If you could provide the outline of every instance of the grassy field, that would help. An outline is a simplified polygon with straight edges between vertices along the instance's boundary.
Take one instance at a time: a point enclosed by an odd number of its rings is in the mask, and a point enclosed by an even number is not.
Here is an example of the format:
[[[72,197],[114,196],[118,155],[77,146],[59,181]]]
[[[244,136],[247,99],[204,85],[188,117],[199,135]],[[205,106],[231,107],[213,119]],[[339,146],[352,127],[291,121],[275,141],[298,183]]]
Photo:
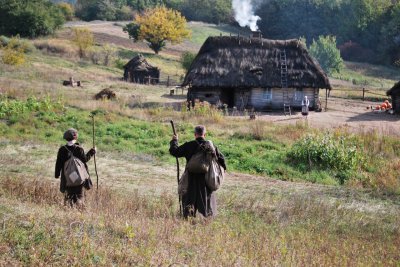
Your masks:
[[[54,265],[110,266],[141,265],[264,266],[268,265],[399,266],[400,228],[400,141],[397,135],[381,135],[377,132],[350,133],[344,128],[323,130],[313,128],[302,122],[292,125],[282,125],[260,120],[250,121],[245,117],[226,116],[226,112],[204,105],[189,113],[181,108],[185,100],[185,95],[169,96],[169,88],[129,84],[121,81],[122,70],[115,66],[94,65],[89,59],[79,59],[72,44],[59,37],[48,45],[59,48],[56,53],[41,49],[27,55],[27,64],[18,67],[0,64],[0,256],[0,265],[23,265],[27,266]],[[214,221],[191,220],[183,222],[178,215],[175,160],[167,154],[171,131],[169,122],[172,118],[176,122],[181,142],[192,140],[193,125],[205,124],[209,130],[208,135],[225,155],[228,163],[228,176],[223,187],[218,193],[219,214]],[[88,191],[86,212],[65,208],[58,190],[58,181],[52,178],[56,152],[63,142],[61,135],[66,128],[77,127],[81,142],[87,150],[91,145],[91,114],[95,114],[100,182],[100,192]],[[371,79],[390,81],[399,78],[393,70],[366,65],[348,64],[348,75]],[[146,54],[150,61],[157,62],[168,74],[180,76],[183,72],[178,61],[181,48],[175,47],[158,55]],[[192,47],[198,46],[207,35],[218,31],[231,32],[235,29],[216,28],[211,25],[192,25],[194,33]],[[117,92],[117,100],[95,101],[92,96],[105,87]],[[117,56],[126,61],[140,51],[117,44]],[[83,82],[83,88],[62,87],[61,82],[71,76]],[[323,154],[309,155],[308,145]]]

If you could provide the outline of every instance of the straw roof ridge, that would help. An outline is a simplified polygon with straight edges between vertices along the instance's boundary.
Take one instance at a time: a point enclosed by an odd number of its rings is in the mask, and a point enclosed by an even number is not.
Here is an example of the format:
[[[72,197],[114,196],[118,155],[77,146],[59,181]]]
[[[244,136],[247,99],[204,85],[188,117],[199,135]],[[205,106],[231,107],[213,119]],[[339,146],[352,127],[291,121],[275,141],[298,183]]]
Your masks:
[[[184,79],[183,86],[202,87],[209,87],[227,88],[238,87],[243,88],[264,87],[281,87],[281,55],[284,50],[286,55],[288,87],[298,88],[322,88],[331,89],[328,77],[317,62],[310,56],[305,46],[298,39],[286,40],[273,40],[258,38],[251,38],[236,36],[219,36],[215,37],[210,37],[206,40],[192,64]]]
[[[146,71],[150,70],[157,69],[159,68],[155,67],[148,63],[144,56],[142,54],[138,54],[138,55],[131,59],[124,67],[125,69],[127,68],[134,71]]]

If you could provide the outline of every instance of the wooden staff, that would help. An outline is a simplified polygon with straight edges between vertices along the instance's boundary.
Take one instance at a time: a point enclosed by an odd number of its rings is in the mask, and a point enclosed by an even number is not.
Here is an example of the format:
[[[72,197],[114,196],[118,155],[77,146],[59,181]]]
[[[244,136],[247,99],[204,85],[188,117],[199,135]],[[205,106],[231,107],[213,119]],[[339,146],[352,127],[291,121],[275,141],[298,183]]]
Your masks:
[[[179,188],[180,173],[180,170],[178,157],[176,157],[177,171],[177,182]],[[178,192],[179,208],[181,217],[183,215],[182,212],[182,203],[180,194]],[[176,137],[176,132],[173,120],[170,121],[172,127],[173,133]]]
[[[96,155],[95,153],[94,155],[94,162],[96,178],[96,189],[98,192],[99,184],[99,179],[97,170]],[[92,119],[92,130],[93,144],[93,148],[95,148],[95,123],[94,114],[91,115]]]

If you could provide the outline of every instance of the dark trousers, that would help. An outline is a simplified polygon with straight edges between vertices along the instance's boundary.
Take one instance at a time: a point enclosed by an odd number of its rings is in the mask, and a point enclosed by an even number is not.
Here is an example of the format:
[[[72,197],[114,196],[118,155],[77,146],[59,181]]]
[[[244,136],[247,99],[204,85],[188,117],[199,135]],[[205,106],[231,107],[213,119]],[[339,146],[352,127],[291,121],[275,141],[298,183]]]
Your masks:
[[[66,188],[65,197],[65,202],[72,207],[72,206],[76,205],[79,207],[83,207],[84,205],[84,189],[83,185],[75,187],[70,187]]]
[[[189,173],[188,186],[188,190],[186,194],[182,197],[183,209],[185,218],[190,217],[196,217],[196,211],[206,217],[216,216],[216,200],[215,193],[208,189],[206,185],[204,174],[193,174]]]

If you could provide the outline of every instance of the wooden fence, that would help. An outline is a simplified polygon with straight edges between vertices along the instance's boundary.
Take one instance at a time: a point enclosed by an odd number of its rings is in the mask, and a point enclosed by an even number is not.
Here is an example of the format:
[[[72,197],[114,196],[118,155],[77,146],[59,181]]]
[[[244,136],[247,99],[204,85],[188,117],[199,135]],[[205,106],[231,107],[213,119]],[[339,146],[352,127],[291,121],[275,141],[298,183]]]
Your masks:
[[[144,84],[155,84],[162,85],[168,87],[175,87],[180,86],[182,82],[180,80],[178,76],[162,76],[159,78],[154,78],[149,76],[144,78]]]
[[[365,101],[371,99],[372,97],[381,99],[382,98],[388,98],[388,96],[384,93],[386,92],[376,92],[379,91],[383,91],[381,90],[369,90],[365,88],[359,89],[355,88],[351,89],[344,89],[340,88],[338,89],[334,89],[330,91],[328,96],[331,97],[343,98],[358,99]],[[347,96],[343,96],[342,92],[347,93]],[[335,93],[338,91],[339,95]]]

